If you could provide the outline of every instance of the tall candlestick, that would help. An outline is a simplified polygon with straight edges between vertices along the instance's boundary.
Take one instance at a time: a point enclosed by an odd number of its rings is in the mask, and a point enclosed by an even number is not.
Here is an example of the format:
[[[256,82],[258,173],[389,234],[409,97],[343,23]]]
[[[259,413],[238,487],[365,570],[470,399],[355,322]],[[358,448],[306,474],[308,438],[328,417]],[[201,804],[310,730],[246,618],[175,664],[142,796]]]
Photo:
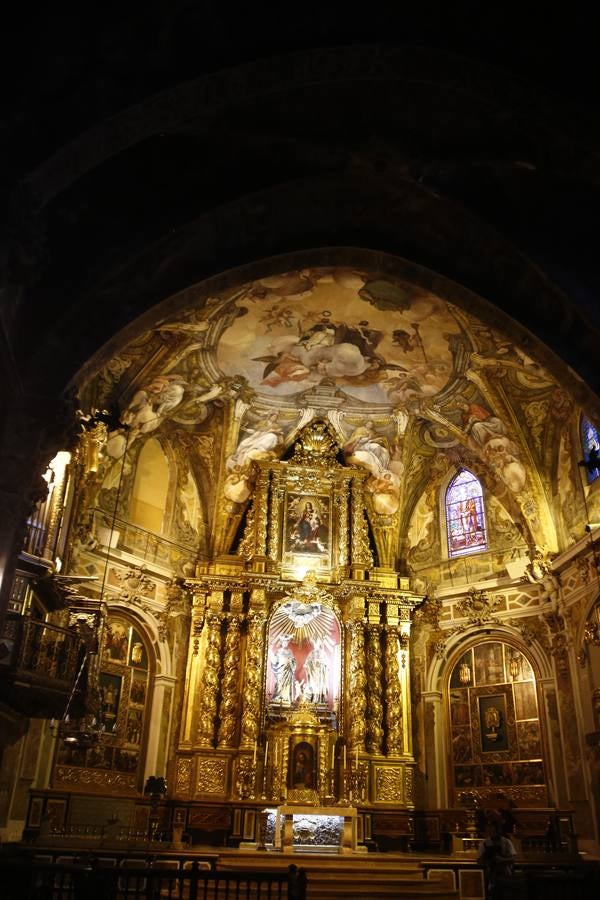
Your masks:
[[[331,753],[331,768],[332,770],[334,766],[335,756],[335,746],[332,746]]]
[[[344,746],[343,749],[343,766],[345,770],[347,766],[346,746]]]
[[[253,765],[256,765],[257,753],[257,742],[255,739],[254,743],[253,758]]]

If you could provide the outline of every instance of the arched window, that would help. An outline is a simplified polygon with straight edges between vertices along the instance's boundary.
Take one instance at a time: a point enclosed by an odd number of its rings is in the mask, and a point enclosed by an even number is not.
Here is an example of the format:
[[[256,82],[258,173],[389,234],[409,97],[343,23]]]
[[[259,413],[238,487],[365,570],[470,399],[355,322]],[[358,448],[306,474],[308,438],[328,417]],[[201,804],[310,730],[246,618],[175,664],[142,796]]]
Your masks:
[[[590,455],[597,458],[600,450],[600,436],[598,430],[586,416],[582,414],[580,425],[580,436],[583,456],[586,461],[590,459]],[[586,471],[588,484],[591,484],[594,480],[600,476],[600,466],[593,468],[586,468]]]
[[[161,534],[163,529],[163,522],[169,487],[169,472],[168,463],[158,440],[151,438],[145,444],[139,454],[130,505],[130,517],[132,523],[154,533]]]
[[[452,557],[485,549],[487,548],[482,487],[477,479],[469,470],[462,469],[452,480],[448,486],[445,499],[448,548],[448,555]]]

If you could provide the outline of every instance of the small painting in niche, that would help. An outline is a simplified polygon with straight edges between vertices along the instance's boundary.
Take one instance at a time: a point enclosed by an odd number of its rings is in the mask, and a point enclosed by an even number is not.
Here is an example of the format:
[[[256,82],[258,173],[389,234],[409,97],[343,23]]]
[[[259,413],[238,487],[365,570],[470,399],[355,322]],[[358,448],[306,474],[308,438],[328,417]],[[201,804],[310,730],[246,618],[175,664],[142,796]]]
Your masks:
[[[456,787],[469,787],[476,786],[481,784],[481,770],[479,766],[454,766],[455,783]]]
[[[89,750],[87,754],[86,765],[91,768],[109,769],[112,767],[113,753],[113,748],[102,744],[99,744]]]
[[[543,764],[540,762],[529,762],[527,763],[518,763],[514,765],[514,769],[515,783],[521,785],[533,785],[544,784],[544,775]]]
[[[472,761],[472,749],[470,728],[452,728],[452,757],[454,763],[466,763]]]
[[[130,628],[122,622],[113,620],[109,620],[106,629],[104,644],[104,658],[112,662],[121,663],[126,664],[128,659],[129,637]]]
[[[539,725],[537,721],[532,721],[528,722],[520,722],[517,726],[519,753],[520,759],[533,759],[541,757],[541,743]]]
[[[139,745],[141,741],[142,729],[142,711],[135,709],[129,709],[128,711],[126,725],[126,739],[128,743]]]
[[[517,719],[532,719],[537,718],[537,707],[534,682],[523,682],[514,684],[515,708]]]
[[[453,725],[470,725],[470,716],[468,699],[468,695],[467,691],[452,691],[450,698],[451,702],[451,720]]]
[[[131,683],[130,692],[130,702],[140,706],[144,705],[146,696],[146,676],[141,676],[134,672]]]
[[[493,684],[505,682],[502,648],[502,643],[490,643],[479,644],[475,649],[475,672],[477,685]]]
[[[304,788],[313,789],[316,787],[315,754],[314,749],[307,741],[302,741],[295,745],[292,755],[291,768],[291,787],[296,788]]]
[[[506,764],[499,764],[497,765],[489,765],[483,766],[482,773],[483,778],[482,783],[487,786],[492,785],[508,785],[512,784],[512,777],[511,766]]]
[[[138,751],[115,749],[114,767],[115,769],[122,772],[133,772],[136,770],[138,761]]]
[[[506,709],[506,698],[504,694],[496,694],[491,696],[479,697],[479,709],[481,744],[482,752],[495,752],[506,751],[508,747],[507,718]]]

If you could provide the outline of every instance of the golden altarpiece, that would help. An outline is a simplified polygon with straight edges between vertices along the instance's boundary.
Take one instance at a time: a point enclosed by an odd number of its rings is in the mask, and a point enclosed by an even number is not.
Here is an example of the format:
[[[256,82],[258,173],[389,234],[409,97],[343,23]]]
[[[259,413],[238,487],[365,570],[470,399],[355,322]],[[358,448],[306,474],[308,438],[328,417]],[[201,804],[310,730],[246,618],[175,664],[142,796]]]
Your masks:
[[[366,471],[341,465],[338,448],[325,423],[316,422],[299,435],[289,461],[261,461],[237,556],[227,556],[203,567],[187,584],[194,598],[186,685],[174,790],[177,803],[236,803],[250,801],[281,805],[413,807],[414,760],[411,734],[408,644],[412,609],[418,600],[393,570],[374,567],[363,490]]]

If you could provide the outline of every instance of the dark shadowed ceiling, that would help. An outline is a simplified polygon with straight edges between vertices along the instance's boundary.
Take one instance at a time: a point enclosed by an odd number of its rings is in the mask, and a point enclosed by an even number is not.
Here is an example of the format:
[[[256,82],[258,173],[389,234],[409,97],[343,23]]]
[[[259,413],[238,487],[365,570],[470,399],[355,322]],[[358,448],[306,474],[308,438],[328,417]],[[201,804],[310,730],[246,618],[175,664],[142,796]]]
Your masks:
[[[11,285],[4,308],[4,324],[26,391],[49,396],[60,393],[91,355],[153,305],[200,282],[257,261],[308,251],[337,246],[380,251],[423,266],[489,301],[522,326],[521,337],[534,334],[584,379],[574,391],[582,403],[594,404],[586,387],[600,391],[595,355],[600,326],[597,298],[598,123],[595,113],[596,62],[585,17],[544,12],[544,21],[513,20],[509,12],[466,3],[460,12],[428,3],[414,11],[371,8],[354,18],[325,6],[284,11],[181,2],[146,5],[143,17],[125,9],[112,17],[103,7],[94,21],[83,8],[73,16],[46,9],[34,21],[22,14],[5,59],[11,73],[3,118],[5,221],[8,237],[4,281]],[[281,269],[271,262],[260,273]]]

